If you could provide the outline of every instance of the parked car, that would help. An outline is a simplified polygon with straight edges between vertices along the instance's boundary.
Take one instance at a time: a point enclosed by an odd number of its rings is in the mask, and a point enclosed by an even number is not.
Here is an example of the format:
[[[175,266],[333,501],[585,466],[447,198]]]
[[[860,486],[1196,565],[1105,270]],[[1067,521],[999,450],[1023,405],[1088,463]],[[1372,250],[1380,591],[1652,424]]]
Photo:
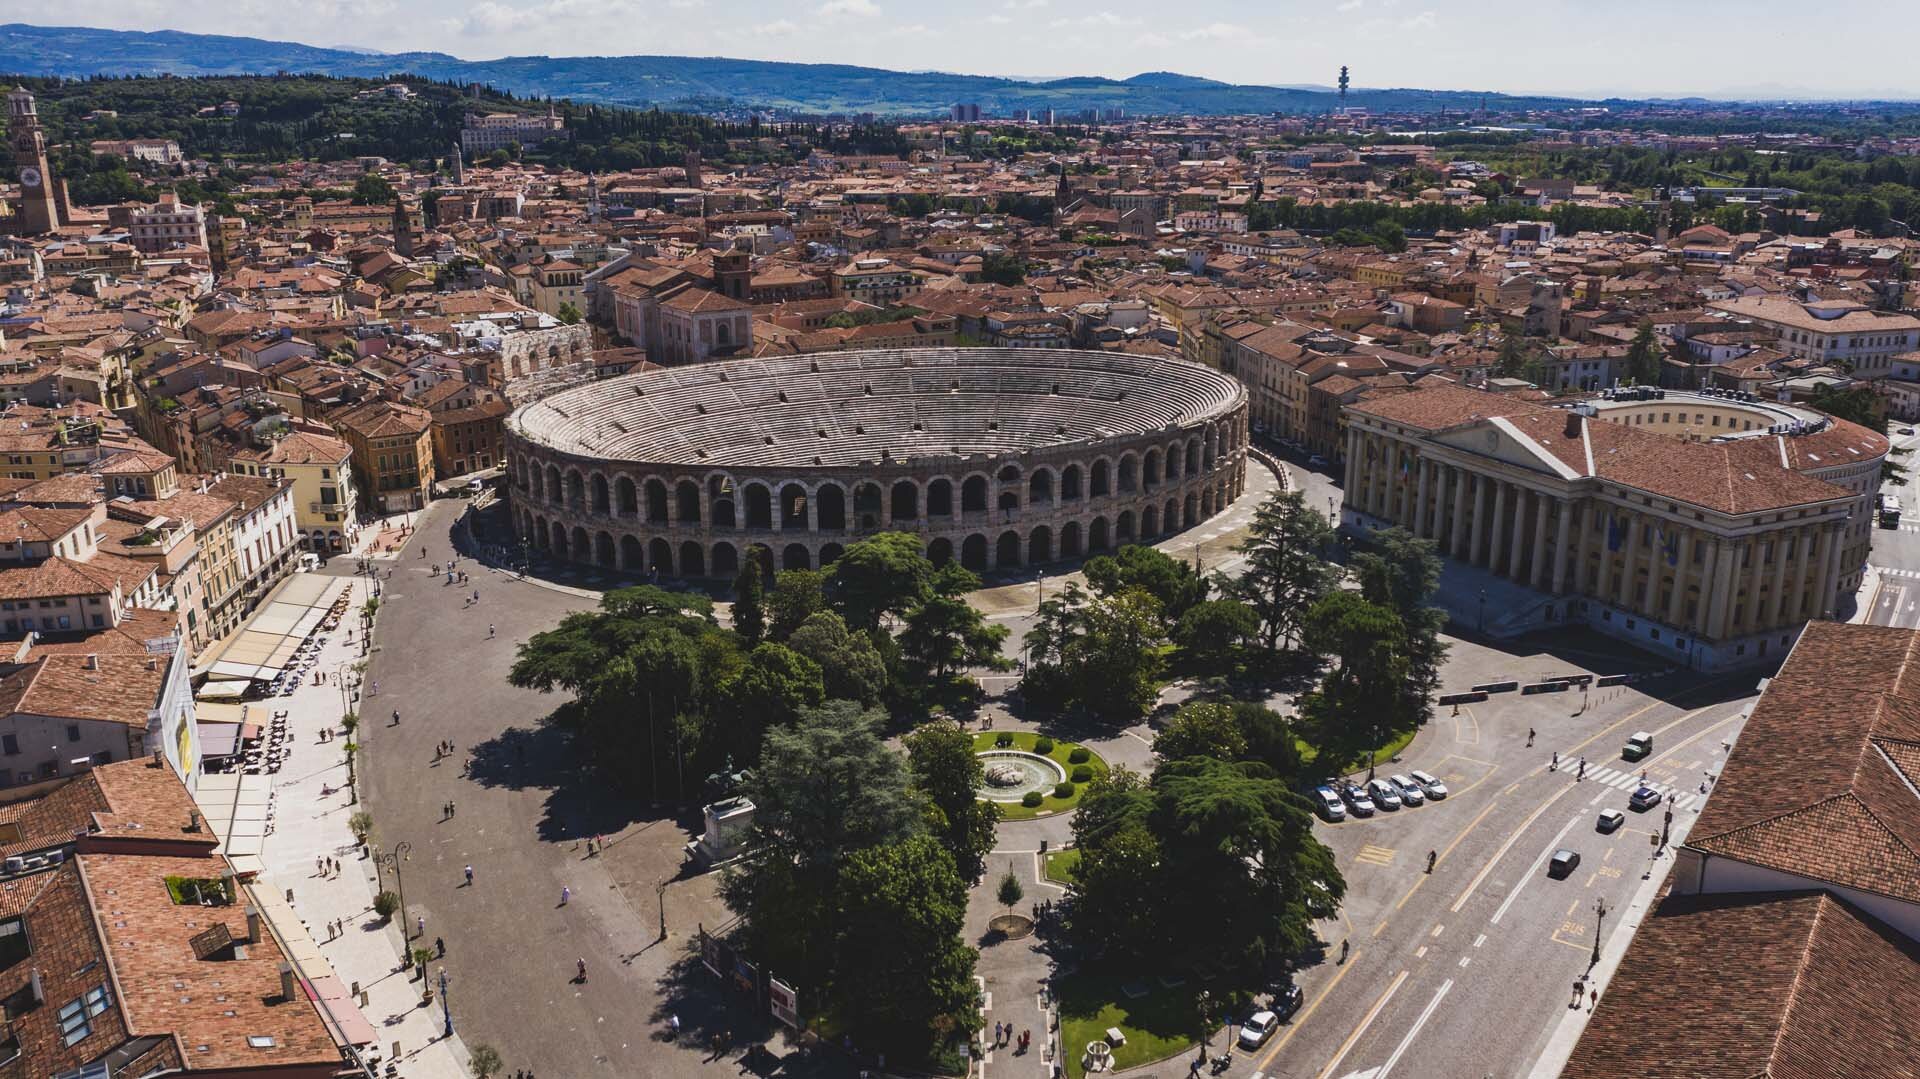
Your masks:
[[[1557,849],[1550,858],[1547,870],[1548,876],[1552,879],[1563,879],[1572,873],[1578,866],[1580,862],[1580,856],[1578,852],[1566,849]]]
[[[1318,813],[1329,822],[1339,822],[1346,818],[1346,810],[1340,797],[1332,787],[1322,785],[1314,788],[1312,794]]]
[[[1410,806],[1424,804],[1425,796],[1422,786],[1409,777],[1397,773],[1388,777],[1391,784],[1396,787],[1403,803]]]
[[[1911,436],[1915,434],[1915,428],[1911,427],[1901,427],[1898,434]]]
[[[1347,783],[1341,789],[1341,795],[1349,812],[1356,817],[1369,817],[1375,814],[1375,806],[1365,789],[1354,783]]]
[[[1272,1011],[1262,1010],[1248,1017],[1242,1025],[1238,1041],[1241,1050],[1254,1050],[1262,1046],[1270,1037],[1280,1024],[1278,1016]]]
[[[1660,804],[1662,797],[1661,792],[1649,786],[1640,786],[1630,797],[1630,807],[1635,810],[1644,812]]]
[[[1635,761],[1645,758],[1653,751],[1653,737],[1649,732],[1637,732],[1630,737],[1625,744],[1622,751],[1622,758],[1628,761]]]
[[[1445,784],[1435,776],[1420,770],[1415,770],[1410,773],[1411,778],[1420,785],[1426,796],[1431,799],[1438,800],[1446,798],[1449,792]]]
[[[1303,992],[1298,985],[1289,983],[1275,992],[1270,1008],[1281,1022],[1289,1021],[1299,1010],[1303,1002]]]
[[[1378,808],[1394,812],[1402,807],[1402,800],[1395,786],[1389,781],[1382,779],[1373,779],[1366,786],[1366,791]]]
[[[1600,812],[1596,825],[1596,830],[1603,834],[1611,834],[1623,825],[1626,818],[1624,813],[1616,809],[1608,809]]]

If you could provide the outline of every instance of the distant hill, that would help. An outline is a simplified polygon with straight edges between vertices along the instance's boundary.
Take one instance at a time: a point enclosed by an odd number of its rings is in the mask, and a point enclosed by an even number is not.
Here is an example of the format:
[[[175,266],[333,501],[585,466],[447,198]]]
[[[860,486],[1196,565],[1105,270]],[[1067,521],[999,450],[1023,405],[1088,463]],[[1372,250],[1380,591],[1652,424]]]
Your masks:
[[[1126,110],[1128,114],[1323,113],[1339,104],[1335,94],[1297,87],[1236,85],[1168,72],[1145,73],[1126,80],[1080,77],[1035,81],[941,73],[910,73],[855,66],[667,56],[575,57],[524,56],[474,62],[435,52],[381,54],[243,37],[0,24],[0,69],[24,74],[68,78],[107,75],[212,75],[302,73],[371,78],[404,72],[432,79],[483,83],[523,97],[565,97],[584,102],[712,111],[732,108],[909,116],[942,113],[958,102],[978,103],[986,112],[1003,115],[1015,109],[1053,110],[1066,115],[1090,108]],[[1575,105],[1574,100],[1410,89],[1354,91],[1346,103],[1384,111],[1467,109],[1484,102],[1507,109]]]

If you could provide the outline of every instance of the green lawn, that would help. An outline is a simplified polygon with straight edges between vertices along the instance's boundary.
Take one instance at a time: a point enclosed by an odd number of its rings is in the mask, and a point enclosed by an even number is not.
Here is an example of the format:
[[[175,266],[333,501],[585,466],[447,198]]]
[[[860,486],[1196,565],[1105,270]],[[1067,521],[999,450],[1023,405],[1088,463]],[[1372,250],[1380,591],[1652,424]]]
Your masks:
[[[1069,1079],[1082,1078],[1081,1060],[1089,1041],[1104,1040],[1106,1028],[1117,1027],[1126,1035],[1126,1043],[1114,1050],[1114,1070],[1122,1070],[1175,1056],[1194,1044],[1195,1018],[1191,985],[1168,990],[1153,982],[1150,992],[1136,999],[1128,999],[1116,981],[1088,974],[1073,974],[1053,982],[1061,1018],[1061,1045]]]
[[[1363,752],[1342,767],[1335,769],[1322,768],[1316,765],[1316,754],[1312,747],[1296,738],[1296,745],[1301,754],[1303,768],[1311,775],[1344,775],[1353,773],[1368,767],[1367,755]],[[1394,736],[1377,749],[1373,756],[1373,762],[1376,767],[1390,762],[1392,757],[1401,752],[1413,739],[1418,731],[1410,731]]]
[[[1046,854],[1044,861],[1045,876],[1050,880],[1065,884],[1074,881],[1080,859],[1080,851],[1075,847]]]
[[[1085,785],[1076,783],[1073,795],[1066,798],[1056,798],[1049,790],[1040,807],[1028,807],[1016,802],[999,802],[1002,818],[1011,820],[1028,819],[1043,815],[1070,810],[1077,806]],[[997,748],[995,742],[1004,733],[1012,736],[1012,748],[1031,753],[1040,735],[1030,732],[1008,732],[986,731],[974,734],[973,741],[975,752]],[[1052,752],[1046,755],[1062,766],[1070,776],[1075,766],[1068,762],[1069,754],[1080,744],[1055,740]],[[1100,755],[1089,748],[1090,759],[1082,763],[1091,768],[1094,777],[1107,775],[1109,767]]]

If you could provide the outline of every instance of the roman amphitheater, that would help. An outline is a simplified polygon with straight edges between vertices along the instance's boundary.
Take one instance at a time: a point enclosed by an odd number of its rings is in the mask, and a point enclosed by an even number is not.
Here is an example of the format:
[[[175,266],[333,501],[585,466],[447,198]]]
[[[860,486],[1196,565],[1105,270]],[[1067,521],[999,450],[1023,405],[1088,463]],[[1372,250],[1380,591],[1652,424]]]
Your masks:
[[[863,536],[887,530],[916,532],[931,558],[985,571],[1056,562],[1179,532],[1224,509],[1242,490],[1246,479],[1247,397],[1238,381],[1201,365],[1115,353],[970,348],[849,352],[714,363],[650,371],[567,390],[516,410],[507,424],[514,521],[523,542],[553,558],[679,577],[731,577],[747,550],[759,546],[779,568],[819,568]]]

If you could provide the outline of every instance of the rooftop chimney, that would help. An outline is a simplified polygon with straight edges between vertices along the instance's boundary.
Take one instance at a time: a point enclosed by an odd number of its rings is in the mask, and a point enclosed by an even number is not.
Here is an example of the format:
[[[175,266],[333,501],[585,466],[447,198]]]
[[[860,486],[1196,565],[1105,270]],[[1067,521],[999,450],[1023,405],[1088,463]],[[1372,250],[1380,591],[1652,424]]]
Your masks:
[[[260,939],[260,915],[258,910],[250,905],[245,908],[246,928],[246,938],[249,943],[258,943]]]
[[[96,671],[99,669],[98,654],[90,653],[85,656],[83,668],[90,671]]]
[[[1568,438],[1579,438],[1581,431],[1581,419],[1579,413],[1568,411],[1564,435]]]
[[[296,991],[295,979],[292,964],[283,961],[279,966],[279,971],[281,987],[281,995],[284,1002],[293,1002],[296,998]]]

